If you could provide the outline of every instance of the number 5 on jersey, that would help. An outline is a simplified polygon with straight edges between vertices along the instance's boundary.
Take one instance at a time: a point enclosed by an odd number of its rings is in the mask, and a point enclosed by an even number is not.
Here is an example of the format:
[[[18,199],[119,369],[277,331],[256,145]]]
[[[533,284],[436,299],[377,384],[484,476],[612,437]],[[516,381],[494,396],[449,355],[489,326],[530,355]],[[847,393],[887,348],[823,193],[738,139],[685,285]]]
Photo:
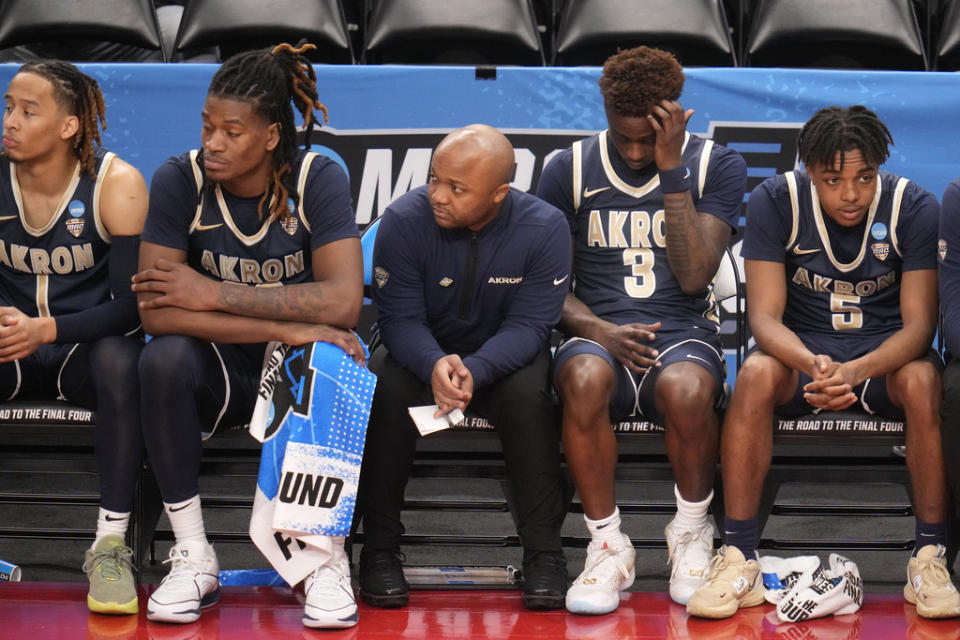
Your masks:
[[[842,330],[857,329],[861,328],[863,323],[862,312],[857,305],[860,303],[860,296],[844,294],[832,293],[830,299],[830,304],[832,315],[832,325],[835,330]]]

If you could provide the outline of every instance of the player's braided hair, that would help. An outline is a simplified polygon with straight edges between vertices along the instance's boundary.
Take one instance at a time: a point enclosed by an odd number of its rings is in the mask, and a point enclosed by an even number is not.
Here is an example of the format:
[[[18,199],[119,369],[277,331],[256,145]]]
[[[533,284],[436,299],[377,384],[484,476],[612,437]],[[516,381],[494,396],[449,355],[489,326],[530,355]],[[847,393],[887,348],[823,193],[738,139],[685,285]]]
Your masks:
[[[61,110],[78,118],[80,127],[73,137],[73,148],[80,161],[82,171],[95,179],[94,141],[99,146],[102,142],[98,120],[101,128],[106,129],[104,100],[96,80],[80,71],[76,66],[68,62],[56,60],[28,62],[19,68],[18,73],[32,73],[49,81],[53,87],[53,96]]]
[[[680,97],[685,79],[682,68],[674,56],[665,51],[644,46],[621,51],[606,60],[598,83],[606,106],[620,116],[635,117],[646,117],[654,106],[664,100],[676,100]]]
[[[836,153],[841,152],[841,168],[843,163],[843,152],[857,149],[862,153],[865,161],[871,166],[878,167],[889,157],[889,145],[893,143],[892,135],[886,126],[873,111],[860,104],[848,107],[832,106],[818,110],[803,126],[798,136],[798,150],[800,160],[807,166],[817,166],[834,168]]]
[[[300,203],[292,170],[296,148],[296,131],[292,106],[296,107],[304,121],[304,137],[306,148],[310,147],[310,135],[316,121],[315,109],[319,109],[327,122],[327,108],[318,101],[315,71],[309,60],[301,54],[316,47],[302,42],[295,47],[286,43],[270,48],[241,53],[231,57],[216,71],[208,90],[208,95],[251,103],[255,112],[268,123],[278,123],[280,140],[272,155],[272,179],[259,204],[258,209],[262,219],[264,203],[268,203],[270,219],[291,217],[287,199],[293,198],[296,205]]]

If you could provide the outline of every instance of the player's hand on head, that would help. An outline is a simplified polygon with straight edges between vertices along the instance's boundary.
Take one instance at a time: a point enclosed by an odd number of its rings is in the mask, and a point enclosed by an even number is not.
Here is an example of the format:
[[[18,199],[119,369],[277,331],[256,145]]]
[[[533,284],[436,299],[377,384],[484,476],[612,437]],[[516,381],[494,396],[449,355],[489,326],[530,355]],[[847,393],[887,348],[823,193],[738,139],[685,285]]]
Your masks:
[[[457,354],[449,354],[437,360],[434,366],[431,377],[431,387],[435,402],[439,407],[434,417],[438,417],[458,408],[464,411],[472,398],[473,386],[473,376]]]
[[[26,315],[18,309],[11,307],[0,307],[0,362],[9,362],[21,359],[30,355],[42,344],[55,341],[56,336],[55,321],[51,318],[32,318]]]
[[[165,307],[175,307],[193,311],[210,311],[218,309],[220,282],[204,276],[185,263],[176,262],[160,258],[153,268],[143,270],[132,276],[132,290],[139,295],[139,307],[143,309],[153,309]]]
[[[682,104],[677,101],[664,100],[652,108],[651,114],[646,117],[656,135],[655,152],[655,162],[659,170],[670,170],[682,165],[682,152],[687,123],[694,113],[692,109],[684,111]]]

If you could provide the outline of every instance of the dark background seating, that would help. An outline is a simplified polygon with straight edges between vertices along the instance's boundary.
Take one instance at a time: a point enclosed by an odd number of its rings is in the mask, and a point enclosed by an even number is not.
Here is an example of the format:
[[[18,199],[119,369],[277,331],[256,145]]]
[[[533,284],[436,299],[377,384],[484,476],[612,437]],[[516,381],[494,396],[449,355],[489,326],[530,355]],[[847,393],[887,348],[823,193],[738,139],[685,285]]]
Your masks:
[[[644,45],[665,49],[674,53],[683,66],[736,66],[735,48],[724,7],[720,0],[566,0],[560,12],[553,59],[553,65],[602,65],[605,59],[619,50]]]
[[[486,0],[481,3],[470,0],[374,0],[367,24],[363,61],[370,63],[462,64],[500,65],[505,64],[544,65],[545,59],[533,5],[529,0]]]
[[[296,43],[304,38],[318,48],[306,56],[314,62],[351,64],[354,58],[345,16],[340,0],[286,0],[282,2],[264,2],[260,0],[188,0],[183,11],[171,57],[175,61],[219,62],[238,52],[272,45],[278,42]]]
[[[748,66],[771,67],[798,67],[927,70],[927,56],[912,0],[805,0],[799,3],[780,0],[753,0],[749,15],[744,60]]]
[[[240,51],[305,38],[319,47],[310,57],[314,62],[337,64],[367,63],[565,66],[598,65],[617,50],[644,44],[673,51],[685,66],[733,66],[888,69],[899,70],[953,70],[960,66],[960,16],[956,0],[599,0],[293,0],[274,2],[249,0],[4,0],[0,5],[0,61],[22,61],[46,56],[81,62],[218,62]]]
[[[24,61],[39,58],[56,58],[79,61],[124,62],[163,62],[166,58],[162,44],[155,12],[151,0],[73,0],[66,2],[55,0],[3,0],[0,4],[0,61]]]

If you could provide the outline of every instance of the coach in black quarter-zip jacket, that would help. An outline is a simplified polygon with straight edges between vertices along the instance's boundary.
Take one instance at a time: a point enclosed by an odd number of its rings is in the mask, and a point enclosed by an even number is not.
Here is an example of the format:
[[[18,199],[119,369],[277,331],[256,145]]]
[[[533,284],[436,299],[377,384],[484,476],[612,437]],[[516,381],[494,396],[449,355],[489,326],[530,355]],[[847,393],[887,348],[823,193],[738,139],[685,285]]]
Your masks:
[[[524,606],[535,609],[562,608],[568,580],[559,532],[566,506],[559,462],[558,435],[548,381],[550,332],[559,319],[569,285],[570,235],[563,213],[539,199],[510,187],[515,155],[509,142],[498,130],[480,124],[453,131],[437,146],[432,159],[429,185],[403,195],[386,210],[378,230],[373,259],[374,273],[373,298],[379,309],[378,330],[382,345],[371,354],[370,367],[378,377],[366,442],[357,509],[363,520],[365,539],[360,561],[361,596],[372,606],[404,606],[409,598],[398,545],[404,529],[400,517],[405,486],[411,470],[418,434],[406,408],[436,403],[442,413],[469,407],[496,426],[516,500],[518,530],[524,549]]]

